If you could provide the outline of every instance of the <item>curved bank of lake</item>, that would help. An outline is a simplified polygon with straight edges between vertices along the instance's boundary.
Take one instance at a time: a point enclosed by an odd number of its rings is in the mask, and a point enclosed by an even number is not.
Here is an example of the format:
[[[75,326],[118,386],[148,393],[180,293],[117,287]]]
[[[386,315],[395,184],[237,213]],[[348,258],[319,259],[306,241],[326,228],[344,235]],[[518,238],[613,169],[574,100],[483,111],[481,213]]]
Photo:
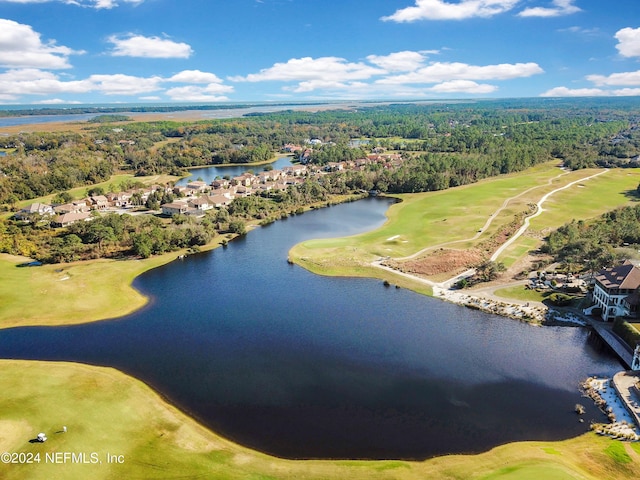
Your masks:
[[[604,421],[604,417],[588,402],[585,423],[579,423],[573,407],[580,401],[579,382],[590,375],[610,375],[621,367],[610,355],[595,350],[584,329],[555,327],[537,328],[395,288],[384,288],[381,281],[317,276],[286,261],[291,245],[310,238],[348,235],[380,226],[390,199],[369,199],[310,212],[257,229],[226,247],[190,257],[143,274],[134,285],[153,299],[145,309],[122,319],[68,327],[20,328],[0,331],[0,357],[72,361],[113,366],[143,380],[214,431],[257,450],[291,458],[424,458],[443,454],[484,451],[496,445],[520,440],[565,439],[586,431],[590,420]]]

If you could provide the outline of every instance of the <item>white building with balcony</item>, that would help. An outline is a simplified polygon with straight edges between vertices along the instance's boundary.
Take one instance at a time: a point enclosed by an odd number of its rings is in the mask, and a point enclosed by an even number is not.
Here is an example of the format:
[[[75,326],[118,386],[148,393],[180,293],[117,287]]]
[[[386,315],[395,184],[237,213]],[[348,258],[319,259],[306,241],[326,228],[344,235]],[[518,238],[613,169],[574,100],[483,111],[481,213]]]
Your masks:
[[[629,307],[629,302],[625,302],[640,286],[640,268],[627,260],[624,264],[611,268],[603,269],[595,276],[594,281],[593,301],[597,304],[594,306],[602,309],[602,320],[607,321],[612,320],[619,316],[628,316],[631,312],[626,311]]]

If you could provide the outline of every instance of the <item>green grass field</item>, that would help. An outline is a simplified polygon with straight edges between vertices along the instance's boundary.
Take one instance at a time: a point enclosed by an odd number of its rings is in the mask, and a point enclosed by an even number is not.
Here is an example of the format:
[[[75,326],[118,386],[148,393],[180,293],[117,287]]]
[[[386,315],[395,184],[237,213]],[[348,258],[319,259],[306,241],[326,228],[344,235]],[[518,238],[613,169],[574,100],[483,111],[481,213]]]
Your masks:
[[[119,317],[129,314],[145,305],[148,299],[132,287],[133,280],[144,272],[175,260],[177,256],[186,252],[178,251],[142,260],[113,260],[101,259],[89,261],[31,267],[18,267],[31,259],[0,253],[0,329],[21,326],[45,326],[77,324]],[[216,248],[226,238],[218,235],[214,241],[201,251]]]
[[[148,300],[130,286],[134,278],[149,269],[163,264],[176,257],[175,253],[170,256],[156,257],[145,260],[120,261],[110,260],[98,260],[86,262],[21,268],[17,266],[30,260],[26,258],[0,254],[0,328],[30,325],[53,325],[82,323],[125,315],[142,307]]]
[[[603,170],[585,170],[564,172],[552,164],[545,164],[517,174],[488,179],[478,183],[437,192],[397,195],[403,201],[389,208],[387,222],[377,230],[352,237],[333,239],[311,240],[295,246],[290,252],[290,259],[318,274],[337,275],[359,275],[392,280],[389,273],[370,267],[371,262],[381,257],[402,258],[430,248],[445,246],[457,248],[470,248],[478,245],[514,219],[514,215],[527,211],[528,205],[536,203],[546,194],[577,180],[577,184],[553,194],[543,205],[543,213],[532,220],[529,230],[501,254],[500,259],[508,268],[540,245],[542,238],[552,230],[574,219],[590,219],[615,208],[639,200],[632,194],[640,181],[640,172],[623,169],[610,170],[595,178],[579,181]],[[488,228],[484,228],[486,220],[495,213],[495,217]],[[411,281],[399,279],[406,287]],[[425,290],[414,283],[412,288]],[[498,211],[506,202],[506,207]]]
[[[0,384],[4,387],[0,400],[0,451],[40,455],[40,463],[24,464],[0,463],[0,478],[8,480],[163,479],[350,479],[356,480],[397,479],[611,479],[636,478],[640,473],[640,454],[629,445],[590,434],[560,442],[529,442],[506,445],[478,455],[455,455],[436,458],[422,462],[398,461],[284,460],[268,456],[242,447],[212,433],[166,403],[146,385],[113,369],[65,363],[0,360]],[[100,463],[72,463],[71,457],[64,463],[64,452],[83,455]],[[29,443],[40,432],[46,433],[49,439],[44,443]],[[107,459],[116,457],[120,462],[108,463]],[[63,425],[68,427],[66,433],[61,432]]]
[[[545,300],[550,294],[550,292],[545,292],[541,293],[534,290],[529,289],[525,289],[524,286],[515,286],[495,290],[494,293],[497,296],[502,297],[508,299],[514,299],[526,301],[534,301],[541,302]]]

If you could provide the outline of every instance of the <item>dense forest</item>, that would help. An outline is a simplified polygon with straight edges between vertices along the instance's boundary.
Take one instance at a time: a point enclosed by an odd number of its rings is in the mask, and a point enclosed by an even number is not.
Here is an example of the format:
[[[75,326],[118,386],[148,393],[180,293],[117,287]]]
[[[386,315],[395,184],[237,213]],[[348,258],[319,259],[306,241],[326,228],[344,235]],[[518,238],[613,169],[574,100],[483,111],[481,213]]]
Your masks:
[[[554,102],[540,100],[437,104],[402,104],[316,112],[290,111],[249,116],[237,119],[184,122],[171,121],[103,123],[105,116],[78,133],[26,133],[3,137],[0,145],[10,154],[0,157],[0,204],[7,204],[102,181],[118,171],[145,175],[162,173],[183,174],[186,167],[234,163],[265,162],[286,144],[297,144],[307,148],[306,140],[319,139],[323,145],[313,147],[308,161],[319,164],[356,158],[376,149],[403,152],[413,160],[403,169],[394,173],[375,171],[346,179],[347,184],[360,188],[374,187],[382,191],[411,192],[442,189],[475,181],[490,176],[514,172],[551,159],[561,159],[567,167],[575,169],[595,166],[634,167],[639,165],[640,131],[637,126],[640,115],[640,104],[600,99]],[[366,139],[368,143],[354,148],[348,143],[354,139]]]
[[[606,267],[611,267],[626,259],[628,254],[632,253],[627,247],[636,249],[640,242],[640,206],[634,205],[613,210],[590,222],[580,221],[574,221],[561,227],[549,235],[541,250],[552,255],[555,261],[563,263],[569,270],[578,271],[585,267],[587,271],[594,272]]]
[[[180,216],[165,220],[151,215],[95,215],[91,222],[80,222],[62,230],[52,229],[45,218],[32,222],[0,221],[0,251],[30,256],[46,263],[126,255],[147,256],[186,247],[199,248],[221,233],[243,233],[249,221],[267,222],[302,211],[305,206],[332,203],[334,195],[345,195],[374,190],[393,193],[434,191],[474,182],[484,178],[518,171],[555,159],[572,169],[591,167],[636,167],[640,165],[640,103],[634,99],[602,99],[562,100],[536,99],[528,100],[379,105],[312,112],[292,110],[225,120],[134,122],[119,113],[124,110],[107,111],[75,132],[21,133],[0,138],[0,202],[6,210],[14,211],[17,202],[55,193],[58,203],[69,202],[68,189],[104,182],[117,173],[183,175],[186,167],[235,163],[265,163],[286,145],[296,147],[304,162],[321,167],[333,162],[352,161],[382,152],[400,154],[402,160],[389,165],[375,161],[363,167],[305,179],[304,183],[279,191],[235,199],[228,207],[211,211],[203,218],[196,219]],[[615,261],[623,245],[640,243],[640,207],[613,211],[594,223],[573,222],[552,234],[543,249],[568,265],[581,265],[586,258],[592,271]],[[145,207],[153,210],[174,199],[169,194],[150,197]]]

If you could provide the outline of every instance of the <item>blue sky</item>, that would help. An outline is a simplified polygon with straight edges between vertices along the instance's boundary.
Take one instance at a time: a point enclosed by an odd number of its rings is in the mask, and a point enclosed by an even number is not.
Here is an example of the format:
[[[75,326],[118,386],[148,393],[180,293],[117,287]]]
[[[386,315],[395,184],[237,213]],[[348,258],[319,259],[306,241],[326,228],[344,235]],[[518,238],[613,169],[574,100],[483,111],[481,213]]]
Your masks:
[[[640,95],[640,0],[107,0],[0,0],[0,103],[50,105],[76,103],[167,103],[376,99],[384,100],[561,96],[607,96]]]

